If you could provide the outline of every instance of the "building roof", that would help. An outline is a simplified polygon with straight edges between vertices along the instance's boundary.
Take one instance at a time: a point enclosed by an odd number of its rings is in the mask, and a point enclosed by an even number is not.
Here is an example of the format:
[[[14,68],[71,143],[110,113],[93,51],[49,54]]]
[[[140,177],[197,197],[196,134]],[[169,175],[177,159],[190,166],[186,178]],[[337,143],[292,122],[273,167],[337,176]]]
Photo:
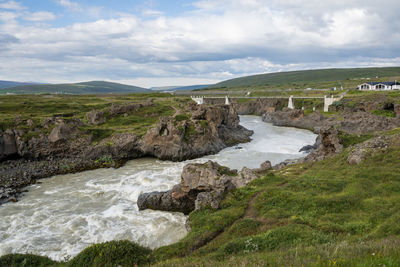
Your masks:
[[[395,82],[366,82],[366,84],[373,85],[383,84],[384,85],[391,86],[399,84],[399,82],[398,84],[396,80]]]

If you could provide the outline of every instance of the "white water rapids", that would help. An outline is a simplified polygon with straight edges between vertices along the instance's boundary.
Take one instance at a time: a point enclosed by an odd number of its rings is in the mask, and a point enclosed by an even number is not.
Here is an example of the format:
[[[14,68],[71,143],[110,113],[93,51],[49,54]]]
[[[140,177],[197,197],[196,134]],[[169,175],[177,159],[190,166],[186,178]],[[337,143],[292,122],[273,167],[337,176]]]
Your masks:
[[[185,222],[186,218],[183,214],[148,210],[138,211],[136,202],[140,192],[162,191],[169,190],[174,185],[180,182],[180,174],[184,165],[190,162],[204,162],[211,159],[223,165],[240,170],[244,166],[252,168],[257,167],[267,159],[275,164],[287,159],[297,158],[305,155],[297,151],[303,146],[314,143],[316,135],[308,131],[292,128],[276,127],[261,121],[261,117],[251,116],[241,116],[241,125],[254,131],[252,142],[225,149],[218,154],[178,163],[147,158],[129,161],[126,165],[118,169],[100,169],[74,174],[62,175],[42,180],[37,184],[28,187],[28,192],[16,203],[8,203],[0,206],[0,256],[11,253],[30,253],[48,256],[53,259],[60,260],[74,256],[90,244],[114,240],[127,239],[151,248],[158,247],[176,242],[186,235]]]

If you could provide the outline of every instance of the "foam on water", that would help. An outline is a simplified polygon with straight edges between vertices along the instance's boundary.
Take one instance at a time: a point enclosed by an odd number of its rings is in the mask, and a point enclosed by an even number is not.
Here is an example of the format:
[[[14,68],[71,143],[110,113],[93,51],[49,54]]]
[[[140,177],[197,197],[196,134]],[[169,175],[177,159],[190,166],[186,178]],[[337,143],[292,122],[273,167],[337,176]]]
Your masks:
[[[0,207],[0,255],[11,253],[31,253],[48,256],[53,259],[60,260],[76,255],[90,244],[121,239],[128,239],[151,248],[158,247],[176,242],[186,235],[185,222],[187,218],[183,214],[148,210],[138,211],[136,201],[141,192],[161,191],[168,190],[180,181],[180,174],[184,165],[190,162],[204,162],[208,160],[214,160],[231,168],[240,169],[245,166],[252,168],[257,167],[267,159],[275,164],[289,158],[295,158],[303,155],[297,151],[304,145],[313,144],[316,136],[310,132],[298,129],[277,127],[262,122],[258,116],[241,116],[241,124],[247,128],[255,131],[252,142],[225,149],[218,154],[180,163],[150,159],[139,159],[128,162],[124,167],[117,169],[99,169],[75,174],[63,175],[41,180],[41,183],[28,187],[29,192],[17,203],[8,203]]]

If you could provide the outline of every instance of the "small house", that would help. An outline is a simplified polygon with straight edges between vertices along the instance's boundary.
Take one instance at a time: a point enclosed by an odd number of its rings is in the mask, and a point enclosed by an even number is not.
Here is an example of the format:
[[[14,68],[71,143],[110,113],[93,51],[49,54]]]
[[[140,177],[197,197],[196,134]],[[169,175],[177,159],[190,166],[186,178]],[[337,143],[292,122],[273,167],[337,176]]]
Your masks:
[[[395,82],[368,82],[358,85],[358,89],[361,90],[400,90],[400,82],[399,84],[396,80]]]

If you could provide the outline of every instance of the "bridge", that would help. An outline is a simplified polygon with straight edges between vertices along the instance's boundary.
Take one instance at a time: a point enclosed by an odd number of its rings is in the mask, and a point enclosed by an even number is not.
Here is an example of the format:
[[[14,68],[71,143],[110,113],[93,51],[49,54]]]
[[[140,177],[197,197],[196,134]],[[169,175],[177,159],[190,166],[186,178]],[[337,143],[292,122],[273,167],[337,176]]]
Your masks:
[[[204,96],[191,96],[191,99],[200,105],[205,103],[204,99],[225,99],[225,103],[226,105],[230,105],[231,103],[230,99],[288,99],[288,108],[293,109],[295,108],[294,104],[293,99],[324,99],[324,112],[328,112],[329,110],[329,106],[333,104],[335,101],[339,101],[343,98],[343,94],[339,97],[332,97],[334,96],[329,97],[325,95],[324,97],[312,97],[292,96],[292,95],[288,97],[286,96],[279,96],[257,97],[252,97],[248,96],[238,97],[231,97],[227,96],[223,97],[213,96],[206,97]],[[315,106],[314,109],[315,111]]]

